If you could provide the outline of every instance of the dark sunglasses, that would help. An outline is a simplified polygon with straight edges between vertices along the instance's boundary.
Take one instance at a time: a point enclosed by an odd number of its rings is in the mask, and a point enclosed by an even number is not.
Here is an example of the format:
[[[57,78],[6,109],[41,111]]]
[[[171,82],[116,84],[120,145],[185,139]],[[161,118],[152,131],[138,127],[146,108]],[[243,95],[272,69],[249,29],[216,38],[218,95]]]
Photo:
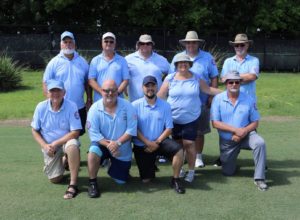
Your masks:
[[[244,44],[236,44],[233,46],[237,48],[240,47],[244,47],[246,45]]]
[[[103,89],[101,90],[107,94],[112,93],[118,92],[117,91],[117,89]]]
[[[105,40],[104,43],[109,44],[114,44],[114,41]]]
[[[150,42],[144,43],[140,42],[139,45],[146,45],[149,46],[153,44]]]
[[[186,41],[185,44],[198,44],[198,42],[196,41]]]
[[[240,84],[240,81],[229,81],[228,84],[233,85],[233,84],[238,85]]]

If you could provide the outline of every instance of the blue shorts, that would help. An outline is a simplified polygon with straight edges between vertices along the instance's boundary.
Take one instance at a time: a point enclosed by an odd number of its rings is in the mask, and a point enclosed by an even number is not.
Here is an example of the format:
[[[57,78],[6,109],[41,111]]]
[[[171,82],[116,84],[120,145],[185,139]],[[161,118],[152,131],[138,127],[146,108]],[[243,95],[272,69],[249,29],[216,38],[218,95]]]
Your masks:
[[[185,124],[175,124],[174,122],[174,127],[172,131],[172,136],[174,140],[178,140],[181,139],[195,141],[197,135],[198,117],[197,119],[189,123]]]
[[[111,164],[108,170],[108,174],[118,183],[124,183],[128,181],[129,175],[129,171],[131,167],[131,161],[123,161],[119,160],[111,155],[111,154],[107,148],[97,143],[93,142],[89,148],[89,152],[93,152],[101,158],[100,163],[101,164],[103,160],[107,159],[111,159]]]

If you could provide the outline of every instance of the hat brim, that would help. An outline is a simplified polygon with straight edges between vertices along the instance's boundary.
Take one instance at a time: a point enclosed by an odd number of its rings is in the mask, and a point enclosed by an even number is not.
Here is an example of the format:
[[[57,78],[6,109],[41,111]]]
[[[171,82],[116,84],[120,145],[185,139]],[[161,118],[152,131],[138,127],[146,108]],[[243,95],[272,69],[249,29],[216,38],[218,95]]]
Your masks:
[[[242,81],[244,80],[240,77],[234,77],[226,78],[225,76],[225,80],[224,83],[225,83],[229,80],[238,80]]]
[[[249,40],[245,41],[229,41],[229,44],[232,46],[236,45],[236,44],[249,43],[249,45],[253,44],[253,40]]]
[[[203,39],[183,39],[179,40],[179,43],[183,45],[185,45],[186,42],[196,42],[203,43],[206,41]]]

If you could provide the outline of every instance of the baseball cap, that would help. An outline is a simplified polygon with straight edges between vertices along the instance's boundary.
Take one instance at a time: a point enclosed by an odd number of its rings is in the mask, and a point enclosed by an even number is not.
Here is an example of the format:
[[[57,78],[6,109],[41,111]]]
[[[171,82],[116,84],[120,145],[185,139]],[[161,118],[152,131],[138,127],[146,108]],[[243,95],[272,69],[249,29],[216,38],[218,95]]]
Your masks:
[[[62,90],[64,90],[64,83],[62,81],[54,80],[49,80],[47,83],[47,87],[48,91],[49,91],[55,88]]]
[[[106,32],[108,33],[103,34],[102,39],[108,38],[109,37],[114,39],[115,41],[116,39],[115,35],[111,32]]]
[[[62,33],[61,36],[61,41],[66,37],[68,37],[72,39],[73,40],[75,40],[73,33],[69,32],[70,31],[66,31]]]
[[[147,85],[149,83],[157,84],[157,81],[155,77],[150,75],[149,75],[145,77],[144,77],[143,81],[143,85]]]

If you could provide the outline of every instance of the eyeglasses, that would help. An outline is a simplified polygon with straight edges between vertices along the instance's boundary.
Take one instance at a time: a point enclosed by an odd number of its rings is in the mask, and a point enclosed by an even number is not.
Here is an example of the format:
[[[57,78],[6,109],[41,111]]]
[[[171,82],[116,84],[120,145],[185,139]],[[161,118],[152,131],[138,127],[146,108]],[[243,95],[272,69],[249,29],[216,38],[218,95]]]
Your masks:
[[[229,81],[228,84],[233,85],[233,84],[238,85],[240,84],[240,81]]]
[[[244,44],[235,44],[234,47],[236,48],[240,47],[244,47],[246,45]]]
[[[107,94],[112,93],[112,94],[118,91],[116,90],[118,89],[103,89],[101,90]]]
[[[145,45],[149,46],[153,44],[150,42],[145,43],[141,42],[140,41],[139,45]]]
[[[114,41],[105,40],[104,43],[109,44],[114,44]]]

